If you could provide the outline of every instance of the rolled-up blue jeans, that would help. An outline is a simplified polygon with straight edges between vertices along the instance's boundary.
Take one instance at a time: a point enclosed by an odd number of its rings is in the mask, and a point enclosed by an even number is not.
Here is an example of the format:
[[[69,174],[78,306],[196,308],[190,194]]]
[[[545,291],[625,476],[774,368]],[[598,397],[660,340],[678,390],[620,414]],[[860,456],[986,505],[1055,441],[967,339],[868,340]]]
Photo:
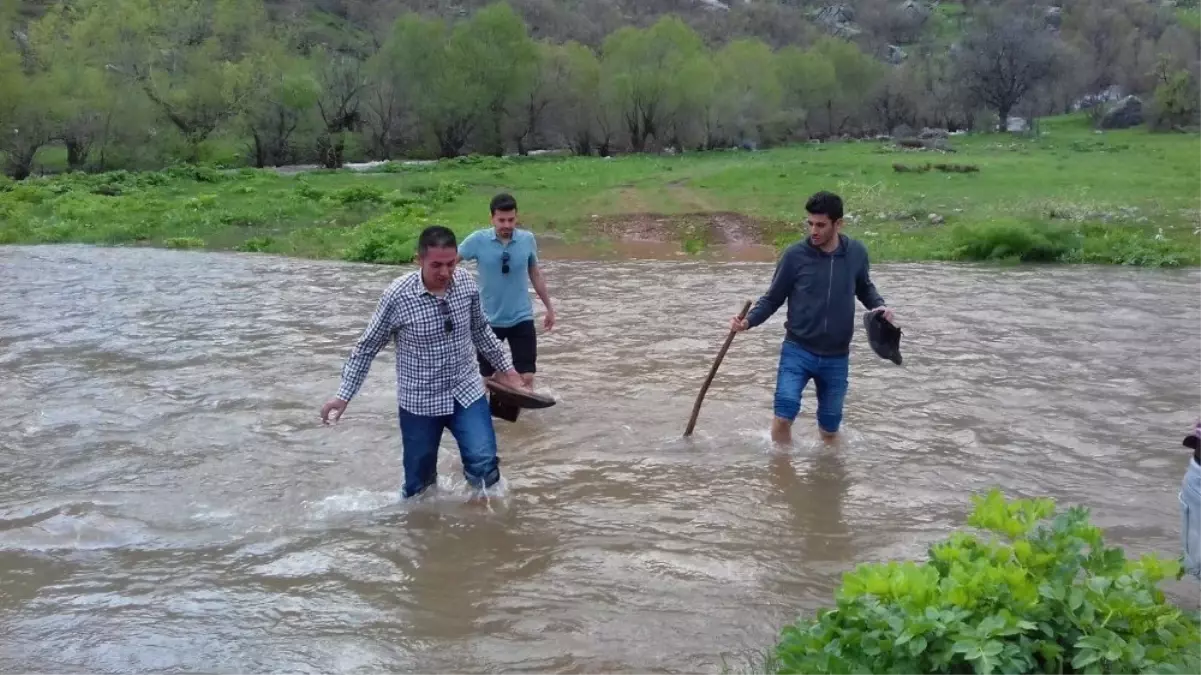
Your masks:
[[[777,418],[792,421],[800,414],[802,392],[810,380],[814,381],[817,399],[817,411],[816,416],[819,428],[828,433],[837,432],[841,426],[844,400],[848,387],[849,355],[835,356],[820,356],[805,349],[791,340],[785,340],[781,348],[774,401],[774,413]]]
[[[1185,568],[1189,574],[1201,578],[1201,467],[1191,456],[1179,494],[1181,506],[1181,542]]]
[[[481,397],[465,408],[456,401],[454,410],[450,415],[438,416],[415,415],[399,408],[399,420],[402,434],[404,478],[402,498],[408,498],[419,494],[436,482],[438,449],[445,429],[449,429],[458,443],[465,478],[469,484],[477,488],[493,486],[500,478],[496,438],[487,397]]]

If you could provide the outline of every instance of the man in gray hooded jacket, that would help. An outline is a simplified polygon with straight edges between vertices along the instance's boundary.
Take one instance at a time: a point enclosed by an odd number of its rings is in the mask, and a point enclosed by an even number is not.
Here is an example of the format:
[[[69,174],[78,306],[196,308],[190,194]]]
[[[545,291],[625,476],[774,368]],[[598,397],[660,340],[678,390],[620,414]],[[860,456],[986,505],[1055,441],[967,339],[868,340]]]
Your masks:
[[[770,287],[744,319],[732,318],[731,330],[744,331],[762,324],[787,301],[786,335],[781,348],[774,401],[773,441],[782,444],[791,443],[791,427],[800,411],[801,394],[810,380],[814,380],[818,403],[816,418],[819,429],[826,442],[836,438],[842,419],[843,404],[848,385],[850,343],[854,332],[857,298],[867,309],[884,313],[884,318],[891,322],[894,316],[870,279],[868,253],[863,244],[842,234],[843,202],[837,195],[823,191],[813,195],[807,202],[809,237],[790,246],[779,259]]]

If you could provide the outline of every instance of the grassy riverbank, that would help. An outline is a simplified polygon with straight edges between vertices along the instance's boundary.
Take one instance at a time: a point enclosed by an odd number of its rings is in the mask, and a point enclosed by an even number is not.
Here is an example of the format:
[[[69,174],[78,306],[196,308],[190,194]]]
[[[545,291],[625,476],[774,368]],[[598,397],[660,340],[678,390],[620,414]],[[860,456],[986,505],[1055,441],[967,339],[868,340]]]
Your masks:
[[[548,240],[587,243],[626,237],[675,242],[692,254],[726,243],[763,243],[779,247],[800,237],[805,196],[821,188],[840,192],[849,207],[848,233],[867,242],[876,261],[1001,259],[1169,266],[1201,264],[1201,156],[1198,136],[1135,130],[1094,134],[1081,118],[1044,121],[1039,139],[1005,135],[953,136],[947,142],[955,152],[903,149],[888,141],[817,144],[757,152],[733,151],[667,156],[493,158],[473,157],[419,165],[393,163],[365,172],[347,170],[283,175],[271,170],[224,171],[193,167],[139,174],[68,175],[0,185],[0,243],[77,242],[227,249],[376,262],[403,262],[411,257],[416,233],[428,222],[442,222],[464,233],[487,222],[487,199],[502,189],[517,195],[525,224]]]

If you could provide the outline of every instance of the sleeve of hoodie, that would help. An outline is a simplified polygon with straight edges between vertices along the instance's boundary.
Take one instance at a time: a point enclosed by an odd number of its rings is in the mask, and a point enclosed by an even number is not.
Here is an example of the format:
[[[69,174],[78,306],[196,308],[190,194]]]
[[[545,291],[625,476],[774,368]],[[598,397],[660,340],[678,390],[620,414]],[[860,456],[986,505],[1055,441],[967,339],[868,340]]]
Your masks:
[[[858,299],[869,310],[886,305],[885,301],[876,288],[870,277],[870,262],[866,248],[861,243],[858,247],[860,251],[861,264],[856,275],[855,292]]]
[[[772,280],[766,293],[760,297],[746,317],[749,327],[753,328],[761,324],[771,317],[788,298],[794,285],[798,266],[798,255],[790,248],[781,257],[776,267]]]

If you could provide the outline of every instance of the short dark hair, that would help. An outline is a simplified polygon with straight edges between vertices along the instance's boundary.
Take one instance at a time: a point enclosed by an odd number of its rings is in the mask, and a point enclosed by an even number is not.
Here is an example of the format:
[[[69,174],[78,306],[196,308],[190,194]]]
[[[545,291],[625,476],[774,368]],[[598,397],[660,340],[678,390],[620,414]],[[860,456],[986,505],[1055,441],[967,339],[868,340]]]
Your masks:
[[[438,225],[432,225],[424,229],[419,236],[417,249],[418,255],[424,256],[428,251],[429,248],[444,248],[448,247],[457,249],[457,239],[455,233],[450,229],[444,226]]]
[[[498,211],[515,211],[517,208],[517,203],[515,199],[511,194],[506,193],[502,193],[493,197],[490,204],[490,213],[494,214]]]
[[[829,217],[831,221],[838,221],[844,216],[843,203],[839,196],[827,191],[819,191],[810,197],[806,203],[805,208],[808,213],[816,215],[825,215]]]

